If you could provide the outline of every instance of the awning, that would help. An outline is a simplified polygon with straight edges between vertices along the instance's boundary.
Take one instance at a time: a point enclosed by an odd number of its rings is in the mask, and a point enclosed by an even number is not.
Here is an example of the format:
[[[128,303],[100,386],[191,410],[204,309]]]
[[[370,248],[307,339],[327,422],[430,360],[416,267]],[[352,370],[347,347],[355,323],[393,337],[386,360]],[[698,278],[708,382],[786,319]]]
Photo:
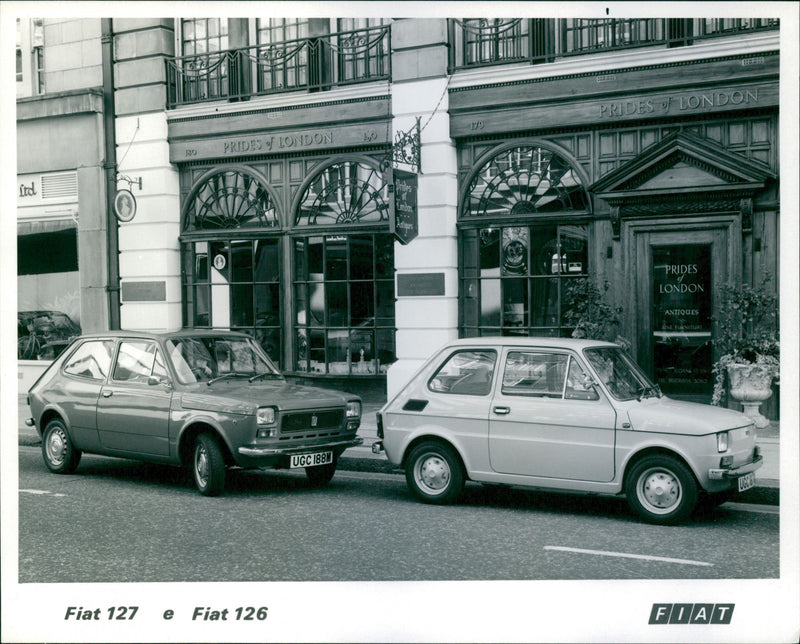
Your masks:
[[[47,233],[55,232],[77,228],[77,222],[70,218],[66,219],[57,219],[37,221],[23,221],[17,223],[17,235],[20,236]]]

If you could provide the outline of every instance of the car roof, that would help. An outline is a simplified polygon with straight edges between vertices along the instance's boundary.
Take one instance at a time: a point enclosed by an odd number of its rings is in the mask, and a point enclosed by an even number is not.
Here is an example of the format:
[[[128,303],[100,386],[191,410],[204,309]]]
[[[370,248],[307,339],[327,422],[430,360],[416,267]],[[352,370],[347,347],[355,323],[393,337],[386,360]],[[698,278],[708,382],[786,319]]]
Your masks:
[[[464,338],[453,341],[444,346],[449,347],[477,346],[484,347],[506,347],[510,346],[527,348],[532,347],[539,347],[581,350],[592,347],[615,347],[619,349],[619,345],[610,342],[598,340],[541,336],[478,336],[480,337]]]
[[[222,336],[241,337],[251,337],[244,333],[225,330],[197,329],[183,329],[179,330],[166,332],[152,332],[132,330],[111,330],[107,331],[81,334],[80,338],[122,338],[145,339],[165,339],[187,337],[218,337]]]

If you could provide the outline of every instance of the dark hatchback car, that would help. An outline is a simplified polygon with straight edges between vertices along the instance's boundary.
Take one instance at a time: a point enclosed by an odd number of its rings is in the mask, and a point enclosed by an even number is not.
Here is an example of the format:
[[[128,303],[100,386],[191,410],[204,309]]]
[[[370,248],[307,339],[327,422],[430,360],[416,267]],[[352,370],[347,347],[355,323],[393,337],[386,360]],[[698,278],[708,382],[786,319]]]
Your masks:
[[[361,417],[360,397],[342,392],[289,384],[251,336],[234,332],[188,331],[160,334],[118,331],[83,336],[75,340],[29,390],[28,399],[33,417],[25,422],[36,427],[42,438],[42,452],[46,466],[55,473],[72,473],[77,467],[83,452],[191,467],[198,491],[209,497],[223,492],[227,468],[303,468],[311,484],[325,485],[333,477],[339,456],[346,449],[364,442],[356,436]]]

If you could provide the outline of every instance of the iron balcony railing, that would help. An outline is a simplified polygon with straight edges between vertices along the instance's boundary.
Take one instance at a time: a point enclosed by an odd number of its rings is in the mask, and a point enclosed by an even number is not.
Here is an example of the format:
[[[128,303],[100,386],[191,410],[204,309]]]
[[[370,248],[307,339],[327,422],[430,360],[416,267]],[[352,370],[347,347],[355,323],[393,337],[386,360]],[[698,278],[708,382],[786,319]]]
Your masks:
[[[449,19],[450,71],[494,65],[525,62],[533,64],[544,63],[571,56],[649,46],[679,47],[691,45],[701,40],[745,33],[779,29],[779,19],[507,19],[479,19]]]
[[[167,108],[171,109],[179,106],[219,100],[242,100],[255,96],[294,91],[322,91],[333,87],[379,80],[391,79],[391,59],[390,26],[386,26],[323,35],[223,51],[167,59]]]

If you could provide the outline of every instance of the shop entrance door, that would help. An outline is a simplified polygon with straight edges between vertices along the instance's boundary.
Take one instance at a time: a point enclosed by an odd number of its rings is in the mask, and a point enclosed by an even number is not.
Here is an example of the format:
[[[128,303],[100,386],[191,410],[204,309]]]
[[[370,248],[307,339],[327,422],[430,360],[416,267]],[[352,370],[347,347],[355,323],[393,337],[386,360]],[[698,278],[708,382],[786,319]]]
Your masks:
[[[637,358],[666,394],[685,399],[708,402],[713,389],[713,321],[716,303],[715,294],[728,278],[727,229],[672,232],[643,231],[636,235],[637,265],[637,300],[641,305],[637,315]]]

